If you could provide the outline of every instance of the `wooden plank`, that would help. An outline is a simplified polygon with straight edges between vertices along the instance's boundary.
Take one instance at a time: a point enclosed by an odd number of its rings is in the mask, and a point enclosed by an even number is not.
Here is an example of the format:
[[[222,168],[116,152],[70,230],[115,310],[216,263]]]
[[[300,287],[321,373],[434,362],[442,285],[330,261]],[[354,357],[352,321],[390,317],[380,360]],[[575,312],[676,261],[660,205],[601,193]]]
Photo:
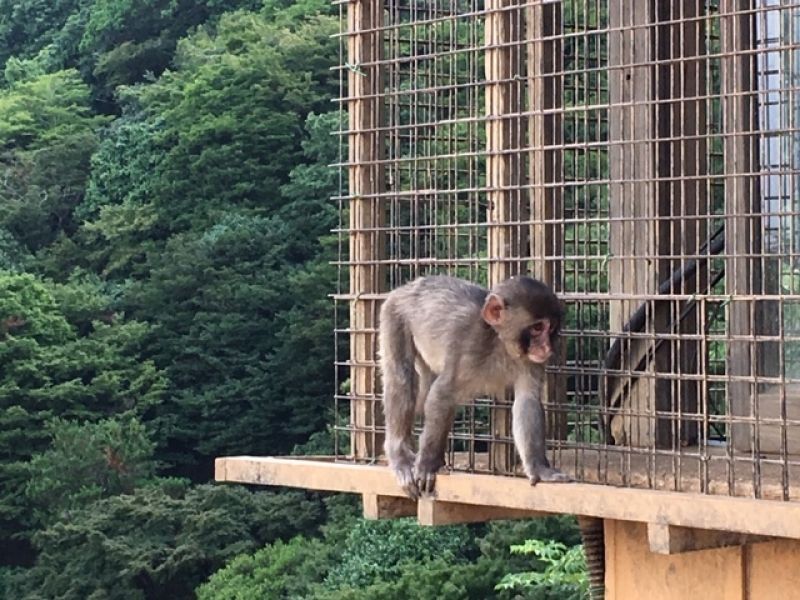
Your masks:
[[[490,286],[524,270],[524,262],[521,257],[526,229],[520,223],[526,216],[523,211],[528,207],[522,200],[523,155],[520,151],[524,121],[519,115],[522,104],[522,83],[517,77],[522,73],[521,58],[521,43],[524,25],[522,9],[508,10],[520,4],[520,0],[487,0],[485,26],[485,61],[486,149],[488,276]],[[499,473],[510,473],[514,463],[514,449],[511,443],[510,404],[492,409],[492,435],[501,442],[492,444],[491,466]],[[503,404],[505,399],[498,398],[498,404]]]
[[[355,0],[347,4],[348,44],[348,62],[353,67],[348,73],[348,111],[350,132],[348,136],[350,213],[349,257],[350,263],[350,293],[355,298],[350,304],[350,350],[352,453],[359,458],[374,458],[382,447],[382,435],[376,432],[382,414],[377,407],[377,341],[375,332],[378,324],[379,304],[377,300],[363,296],[385,291],[385,273],[373,262],[385,255],[385,237],[381,229],[385,225],[384,205],[378,194],[384,191],[385,181],[381,159],[384,155],[384,137],[377,129],[383,124],[383,77],[381,67],[376,63],[382,58],[383,46],[380,29],[383,17],[382,5],[371,0]]]
[[[524,510],[495,506],[479,505],[455,502],[445,502],[432,498],[425,497],[418,500],[418,510],[417,515],[419,523],[426,526],[434,526],[464,523],[473,523],[486,522],[494,520],[523,519],[547,516],[547,512]]]
[[[501,507],[524,510],[581,515],[626,521],[655,522],[679,526],[800,539],[800,502],[786,502],[625,488],[580,483],[560,484],[540,483],[532,487],[525,478],[460,473],[442,473],[437,476],[437,499],[441,501]],[[216,480],[261,485],[271,485],[362,494],[367,493],[390,496],[403,496],[392,472],[387,467],[278,458],[241,456],[215,459]]]
[[[752,459],[746,455],[729,457],[729,451],[724,445],[703,447],[689,446],[682,448],[679,456],[666,453],[653,456],[649,453],[631,453],[613,447],[583,448],[565,448],[558,450],[557,465],[577,481],[595,484],[667,491],[777,500],[800,501],[800,464],[790,463],[785,470],[779,460],[761,461],[758,480],[754,481]],[[452,469],[461,472],[487,472],[489,455],[485,452],[453,452],[452,457]],[[779,419],[770,424],[761,423],[762,441],[777,443],[780,430]],[[788,402],[790,418],[800,423],[800,396],[796,407],[790,395]],[[790,450],[796,448],[799,438],[793,434],[798,427],[793,427],[787,433]],[[761,415],[777,414],[778,406],[767,407],[762,403],[759,409]],[[322,457],[317,460],[341,462],[348,459],[344,457]],[[311,461],[315,456],[286,457]],[[514,473],[522,475],[521,464]]]
[[[716,531],[688,528],[660,523],[648,523],[647,527],[649,547],[652,553],[670,555],[722,547],[739,546],[746,544],[768,541],[773,538],[762,536],[755,536],[736,532]]]
[[[417,515],[417,503],[409,498],[393,496],[388,496],[369,493],[362,494],[363,513],[364,518],[374,520],[413,516]]]
[[[563,116],[559,109],[563,108],[563,84],[562,3],[536,3],[526,8],[527,39],[531,41],[527,44],[528,103],[531,114],[528,125],[530,152],[529,160],[530,206],[530,224],[529,231],[532,274],[550,285],[557,293],[563,290],[563,261],[556,262],[553,258],[563,256],[563,231],[557,221],[564,216],[563,188],[555,184],[563,182],[563,152],[560,147],[563,143]],[[561,404],[567,402],[566,376],[550,373],[547,378],[543,397],[548,404]],[[568,434],[567,411],[562,405],[561,409],[548,412],[549,438],[565,440]],[[561,345],[557,364],[563,365],[566,359],[566,343]]]
[[[604,535],[605,557],[605,591],[604,600],[625,600],[618,592],[617,581],[617,575],[616,571],[621,567],[621,561],[624,557],[624,550],[618,542],[616,533],[616,521],[607,518],[603,523]]]

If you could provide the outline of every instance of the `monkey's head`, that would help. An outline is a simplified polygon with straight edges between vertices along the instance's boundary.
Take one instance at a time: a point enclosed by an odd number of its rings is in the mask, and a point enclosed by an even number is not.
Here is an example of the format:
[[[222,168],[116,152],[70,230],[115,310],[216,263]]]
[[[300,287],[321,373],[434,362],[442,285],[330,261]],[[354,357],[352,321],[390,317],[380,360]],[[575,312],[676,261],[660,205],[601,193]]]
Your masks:
[[[486,323],[494,329],[510,354],[517,358],[526,358],[536,364],[545,364],[552,355],[559,333],[563,316],[562,304],[548,286],[540,281],[527,277],[513,277],[493,287],[487,297],[482,310],[482,316]]]

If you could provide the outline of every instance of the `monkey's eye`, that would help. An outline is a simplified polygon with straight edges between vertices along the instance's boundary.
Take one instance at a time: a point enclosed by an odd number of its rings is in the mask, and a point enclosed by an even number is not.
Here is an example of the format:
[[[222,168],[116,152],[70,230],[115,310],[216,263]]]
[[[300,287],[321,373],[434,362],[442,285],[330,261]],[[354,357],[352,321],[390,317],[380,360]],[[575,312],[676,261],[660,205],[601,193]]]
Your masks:
[[[538,334],[542,333],[545,329],[546,325],[546,321],[536,321],[530,328],[531,332],[534,334]]]

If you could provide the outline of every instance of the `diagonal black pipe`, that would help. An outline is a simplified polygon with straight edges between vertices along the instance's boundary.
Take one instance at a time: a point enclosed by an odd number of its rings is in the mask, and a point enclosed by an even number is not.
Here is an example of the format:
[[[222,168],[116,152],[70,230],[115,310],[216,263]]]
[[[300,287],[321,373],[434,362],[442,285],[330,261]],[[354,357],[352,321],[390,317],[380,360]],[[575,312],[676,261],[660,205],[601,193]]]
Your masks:
[[[698,268],[699,259],[692,259],[681,268],[676,270],[658,286],[658,295],[666,295],[681,287],[683,282],[694,276]],[[724,225],[718,228],[700,249],[698,254],[705,256],[711,256],[719,254],[725,247]],[[621,358],[624,335],[620,335],[614,341],[606,354],[603,364],[606,372],[610,370],[619,370],[621,366]],[[633,332],[642,332],[646,323],[647,315],[647,302],[637,308],[623,327],[623,334]],[[709,280],[702,293],[706,293],[724,277],[724,265],[713,279]],[[608,380],[611,376],[606,373],[605,378],[603,405],[605,409],[609,408]],[[695,304],[695,300],[690,300],[678,319],[679,323]],[[646,354],[632,370],[637,371],[643,369],[648,356]],[[610,421],[605,424],[606,439],[611,439],[609,429]]]

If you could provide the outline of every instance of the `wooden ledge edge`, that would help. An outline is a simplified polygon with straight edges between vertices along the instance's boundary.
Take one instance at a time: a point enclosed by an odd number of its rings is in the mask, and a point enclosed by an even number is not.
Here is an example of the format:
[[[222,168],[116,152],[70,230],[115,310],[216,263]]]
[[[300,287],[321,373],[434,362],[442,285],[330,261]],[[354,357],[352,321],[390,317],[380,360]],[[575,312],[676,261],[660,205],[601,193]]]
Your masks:
[[[583,483],[550,484],[542,483],[532,487],[524,478],[463,473],[442,473],[437,478],[437,499],[443,502],[500,507],[534,512],[576,515],[717,531],[800,539],[800,502],[765,500],[617,487]],[[388,467],[291,458],[238,456],[217,458],[215,462],[215,480],[222,482],[293,487],[313,490],[398,497],[404,496]]]
[[[775,539],[771,537],[725,531],[715,531],[683,527],[665,524],[647,523],[649,550],[656,554],[671,555],[710,549],[727,547],[766,542]]]

